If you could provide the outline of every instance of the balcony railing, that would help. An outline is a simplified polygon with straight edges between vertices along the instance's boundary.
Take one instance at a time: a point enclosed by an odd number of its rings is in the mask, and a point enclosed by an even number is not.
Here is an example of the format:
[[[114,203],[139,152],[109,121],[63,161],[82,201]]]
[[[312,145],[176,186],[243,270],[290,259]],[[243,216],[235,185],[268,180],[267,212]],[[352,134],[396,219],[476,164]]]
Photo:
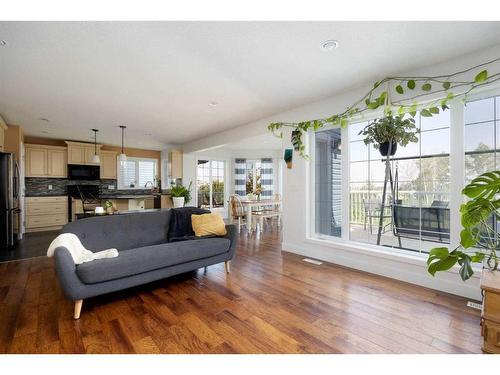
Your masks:
[[[350,195],[350,223],[357,224],[364,224],[366,212],[366,205],[375,203],[380,204],[382,200],[382,191],[356,190],[351,190]],[[428,191],[424,192],[408,191],[400,191],[398,193],[397,199],[401,201],[403,205],[417,207],[430,207],[433,201],[449,201],[449,193]],[[388,193],[386,200],[386,207],[390,207],[392,199]]]
[[[207,191],[199,191],[198,194],[198,207],[210,207],[210,193]],[[224,205],[224,193],[223,191],[221,192],[213,192],[212,196],[213,200],[212,205],[213,203],[213,207],[223,207]]]

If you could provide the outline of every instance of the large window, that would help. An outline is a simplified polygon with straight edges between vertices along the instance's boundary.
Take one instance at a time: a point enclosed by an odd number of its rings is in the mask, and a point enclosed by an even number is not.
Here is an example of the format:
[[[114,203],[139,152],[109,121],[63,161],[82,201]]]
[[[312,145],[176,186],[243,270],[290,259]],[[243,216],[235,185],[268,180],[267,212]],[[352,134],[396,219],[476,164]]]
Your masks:
[[[466,182],[468,182],[482,173],[500,168],[500,97],[492,97],[490,98],[468,102],[465,109],[465,174]]]
[[[338,237],[364,243],[421,252],[426,252],[440,244],[448,244],[450,239],[450,112],[446,111],[431,118],[416,115],[416,127],[420,130],[417,143],[411,143],[404,147],[399,146],[394,156],[389,159],[389,170],[385,171],[387,158],[382,156],[372,145],[365,145],[360,131],[370,122],[363,122],[352,124],[345,130],[333,129],[315,133],[315,232],[322,235]],[[342,163],[342,139],[348,142],[348,162]],[[347,212],[342,212],[343,193],[348,197],[348,203],[344,206]],[[344,178],[343,167],[348,170],[349,179]],[[347,219],[342,221],[343,215],[348,215]],[[384,186],[386,182],[386,192],[384,196]],[[343,190],[345,184],[349,185]]]
[[[341,132],[339,128],[316,133],[315,138],[315,173],[316,177],[315,192],[315,210],[316,216],[315,225],[316,233],[337,237],[341,237],[341,226],[342,222],[341,209],[341,185],[342,181],[341,166]]]
[[[465,182],[468,183],[480,174],[500,168],[500,96],[469,102],[466,104],[465,112]],[[492,226],[500,230],[500,222],[493,214],[490,219]]]
[[[136,158],[128,157],[126,162],[120,162],[119,165],[118,188],[123,189],[142,189],[152,187],[155,185],[157,165],[157,159]]]
[[[434,117],[424,117],[417,115],[416,124],[420,131],[418,143],[411,143],[404,147],[398,146],[397,153],[389,160],[390,172],[386,173],[386,159],[372,145],[366,146],[359,132],[368,122],[356,124],[349,127],[350,183],[350,239],[361,242],[416,251],[427,252],[438,243],[448,243],[450,230],[449,199],[450,172],[449,168],[450,136],[450,112],[446,111]],[[386,194],[383,194],[384,183],[387,179]],[[391,178],[394,189],[391,188]]]
[[[224,185],[225,177],[225,162],[222,160],[198,160],[197,173],[197,199],[198,207],[210,209],[217,208],[224,208],[225,196],[225,190]]]

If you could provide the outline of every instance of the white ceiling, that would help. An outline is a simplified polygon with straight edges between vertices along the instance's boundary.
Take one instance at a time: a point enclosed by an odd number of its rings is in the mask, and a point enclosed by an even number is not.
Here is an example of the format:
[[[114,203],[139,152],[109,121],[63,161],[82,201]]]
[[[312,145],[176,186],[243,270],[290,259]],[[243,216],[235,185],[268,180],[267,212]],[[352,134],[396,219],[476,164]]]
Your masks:
[[[0,22],[0,40],[6,40],[8,45],[0,47],[0,114],[9,123],[22,125],[27,135],[83,140],[92,140],[91,128],[100,128],[98,142],[119,144],[119,124],[127,125],[126,146],[160,149],[166,144],[180,144],[286,110],[295,106],[324,98],[358,85],[390,74],[436,63],[497,44],[500,34],[500,22],[192,22]],[[318,46],[327,39],[340,40],[340,48],[326,54]],[[210,101],[217,101],[217,106],[210,106]]]

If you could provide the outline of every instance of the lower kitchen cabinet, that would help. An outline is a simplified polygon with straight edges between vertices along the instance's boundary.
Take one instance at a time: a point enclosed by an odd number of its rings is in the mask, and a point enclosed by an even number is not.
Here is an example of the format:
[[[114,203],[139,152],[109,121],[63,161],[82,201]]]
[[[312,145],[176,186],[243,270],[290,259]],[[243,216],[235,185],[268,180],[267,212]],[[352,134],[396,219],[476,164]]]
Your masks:
[[[68,198],[65,196],[56,196],[52,197],[25,197],[25,222],[26,232],[34,232],[54,230],[58,230],[68,222]]]

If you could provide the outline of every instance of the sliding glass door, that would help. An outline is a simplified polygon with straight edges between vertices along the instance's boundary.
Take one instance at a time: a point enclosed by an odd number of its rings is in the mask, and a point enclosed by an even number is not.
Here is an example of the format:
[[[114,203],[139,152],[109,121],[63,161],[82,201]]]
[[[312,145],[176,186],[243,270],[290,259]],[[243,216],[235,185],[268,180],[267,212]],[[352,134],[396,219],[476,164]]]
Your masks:
[[[225,210],[225,160],[198,160],[197,167],[196,190],[198,207],[213,210]]]

